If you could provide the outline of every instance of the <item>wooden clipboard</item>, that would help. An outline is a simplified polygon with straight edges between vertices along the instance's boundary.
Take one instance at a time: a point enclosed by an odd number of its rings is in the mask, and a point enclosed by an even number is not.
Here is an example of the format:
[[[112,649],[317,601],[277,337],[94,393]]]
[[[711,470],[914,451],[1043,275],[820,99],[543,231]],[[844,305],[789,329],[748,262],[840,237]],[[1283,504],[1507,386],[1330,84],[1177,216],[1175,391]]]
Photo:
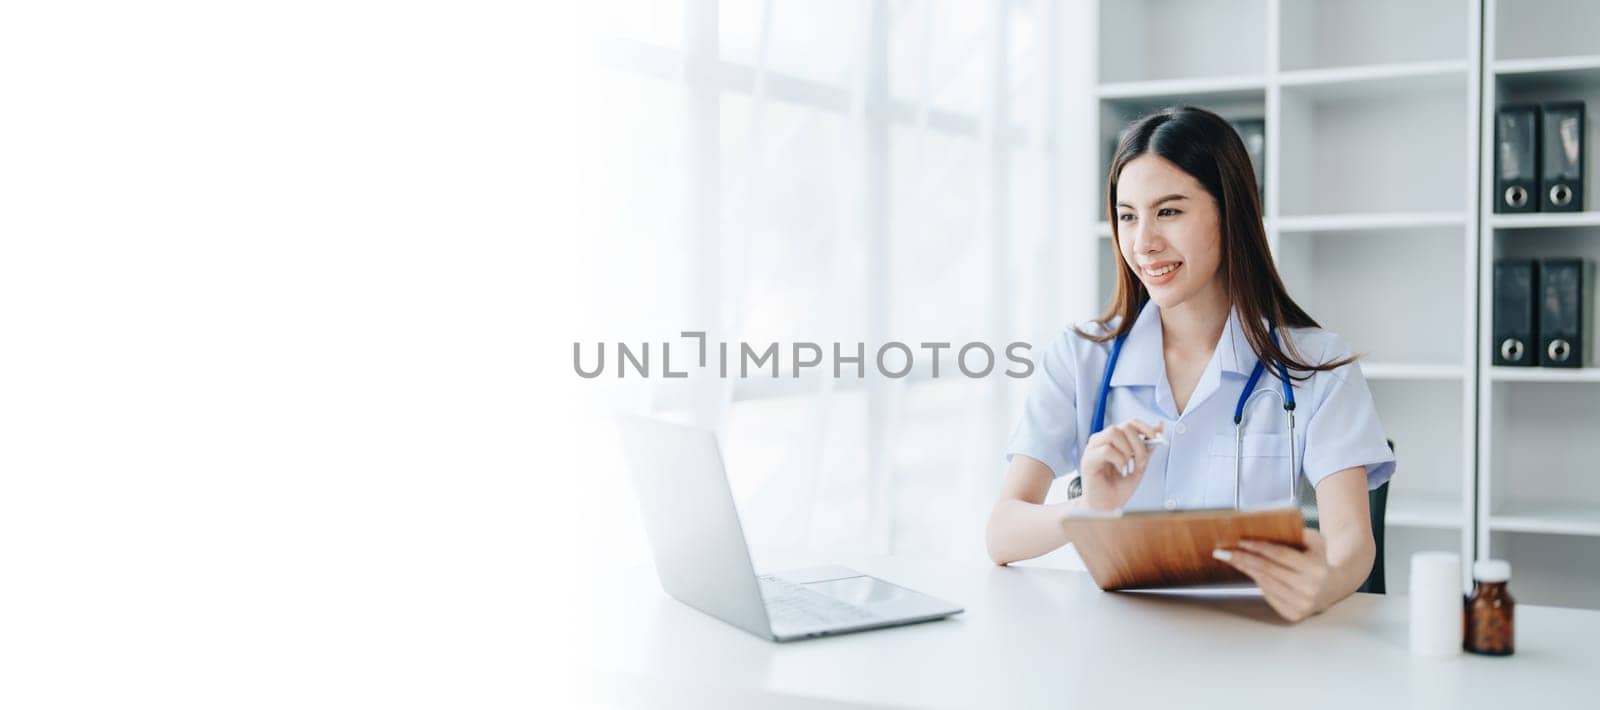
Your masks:
[[[1304,521],[1299,508],[1285,507],[1245,511],[1226,509],[1116,513],[1105,514],[1088,512],[1069,514],[1062,524],[1097,585],[1104,590],[1186,586],[1249,581],[1245,575],[1213,557],[1213,549],[1234,547],[1241,538],[1278,542],[1304,550]]]

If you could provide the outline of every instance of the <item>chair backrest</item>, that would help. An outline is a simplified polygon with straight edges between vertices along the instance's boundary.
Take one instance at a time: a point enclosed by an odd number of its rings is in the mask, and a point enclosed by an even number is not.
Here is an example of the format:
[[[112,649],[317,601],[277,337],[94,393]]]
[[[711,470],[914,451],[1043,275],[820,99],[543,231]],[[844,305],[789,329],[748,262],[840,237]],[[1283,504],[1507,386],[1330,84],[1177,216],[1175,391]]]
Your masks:
[[[1369,491],[1369,515],[1375,546],[1375,555],[1372,569],[1367,579],[1357,591],[1362,592],[1380,594],[1386,594],[1385,565],[1385,524],[1386,506],[1389,482],[1385,481],[1382,485]],[[1316,529],[1320,529],[1320,520],[1308,518],[1307,526]],[[1394,452],[1394,444],[1392,440],[1387,440],[1389,448]]]
[[[1365,583],[1356,591],[1379,594],[1386,593],[1384,554],[1385,520],[1386,504],[1389,482],[1385,482],[1377,488],[1369,491],[1369,510],[1375,546],[1375,554],[1373,567]]]

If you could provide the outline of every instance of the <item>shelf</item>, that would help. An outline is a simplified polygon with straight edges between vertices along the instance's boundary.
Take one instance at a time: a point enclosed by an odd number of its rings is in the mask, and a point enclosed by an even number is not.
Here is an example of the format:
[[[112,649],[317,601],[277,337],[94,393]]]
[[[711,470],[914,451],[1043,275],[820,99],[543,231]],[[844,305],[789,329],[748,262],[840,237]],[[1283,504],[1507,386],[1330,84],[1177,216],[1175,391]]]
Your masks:
[[[1498,77],[1509,77],[1535,75],[1592,73],[1600,75],[1600,55],[1570,56],[1499,60],[1492,62],[1490,71]]]
[[[1493,382],[1537,382],[1560,383],[1577,383],[1600,382],[1600,367],[1572,368],[1521,367],[1496,366],[1490,368],[1490,377]]]
[[[1437,363],[1371,362],[1361,362],[1361,370],[1367,380],[1461,380],[1464,376],[1465,368],[1459,364]]]
[[[1600,55],[1575,56],[1500,60],[1492,62],[1491,71],[1497,75],[1515,75],[1588,71],[1600,72]]]
[[[1240,76],[1143,81],[1099,84],[1096,89],[1097,96],[1102,99],[1121,100],[1160,101],[1179,97],[1197,103],[1209,103],[1263,97],[1267,81],[1262,76],[1248,75]]]
[[[1414,494],[1405,490],[1396,490],[1391,486],[1385,512],[1385,525],[1392,527],[1427,528],[1461,530],[1465,513],[1461,500],[1457,498],[1426,494]]]
[[[1331,214],[1325,215],[1284,216],[1278,219],[1280,232],[1328,232],[1462,226],[1466,224],[1466,215],[1461,212],[1422,212],[1414,213]]]
[[[1490,217],[1489,224],[1493,229],[1528,229],[1600,226],[1600,211],[1585,211],[1584,212],[1550,213],[1495,214]]]
[[[1489,514],[1488,527],[1494,531],[1600,536],[1600,503],[1589,504],[1569,502],[1516,502],[1506,506],[1504,510]]]
[[[1391,486],[1385,512],[1385,527],[1424,528],[1451,530],[1461,530],[1464,513],[1460,499],[1433,494],[1417,494],[1404,490],[1396,490]],[[1309,520],[1318,520],[1318,513],[1314,505],[1304,505],[1301,513]]]
[[[1335,100],[1403,95],[1457,89],[1465,92],[1467,86],[1468,64],[1461,60],[1431,61],[1292,71],[1279,74],[1279,83],[1283,88],[1316,100]]]
[[[1492,63],[1491,70],[1494,76],[1507,86],[1519,90],[1568,91],[1600,86],[1600,55],[1531,59],[1503,60]]]

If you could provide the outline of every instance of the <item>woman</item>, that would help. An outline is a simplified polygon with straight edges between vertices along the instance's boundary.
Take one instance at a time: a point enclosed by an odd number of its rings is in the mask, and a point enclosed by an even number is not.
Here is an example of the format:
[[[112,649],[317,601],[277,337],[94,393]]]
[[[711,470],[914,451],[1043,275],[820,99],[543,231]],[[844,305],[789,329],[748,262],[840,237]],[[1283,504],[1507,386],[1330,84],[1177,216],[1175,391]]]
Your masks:
[[[1257,582],[1270,606],[1291,622],[1316,614],[1354,592],[1371,572],[1375,553],[1366,493],[1390,478],[1395,465],[1363,375],[1346,343],[1319,325],[1290,298],[1269,255],[1256,184],[1244,145],[1226,121],[1203,109],[1184,107],[1161,112],[1134,122],[1117,149],[1108,177],[1108,207],[1121,267],[1112,304],[1101,318],[1067,330],[1044,351],[1036,384],[1008,446],[1008,469],[986,531],[989,554],[998,565],[1034,557],[1070,542],[1058,522],[1072,510],[1212,508],[1287,503],[1301,476],[1315,487],[1322,532],[1306,530],[1307,550],[1251,540],[1213,554]],[[1060,504],[1043,504],[1053,480],[1077,472],[1082,494]],[[1247,384],[1254,385],[1244,411],[1240,478],[1236,491],[1234,416]],[[1289,417],[1282,405],[1284,374],[1291,381],[1296,428],[1290,457]],[[1095,431],[1095,411],[1103,395],[1102,428]],[[1109,374],[1105,370],[1114,348],[1120,352]],[[1267,376],[1250,377],[1260,363]]]

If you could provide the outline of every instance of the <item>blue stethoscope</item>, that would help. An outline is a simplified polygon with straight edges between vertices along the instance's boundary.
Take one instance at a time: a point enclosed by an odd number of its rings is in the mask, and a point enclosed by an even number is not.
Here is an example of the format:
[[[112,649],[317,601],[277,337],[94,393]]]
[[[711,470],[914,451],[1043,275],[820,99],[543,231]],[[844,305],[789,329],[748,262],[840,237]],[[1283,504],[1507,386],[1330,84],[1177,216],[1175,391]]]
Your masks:
[[[1256,395],[1268,394],[1277,395],[1287,416],[1289,429],[1290,497],[1291,504],[1298,505],[1297,469],[1295,450],[1295,401],[1286,367],[1281,362],[1277,365],[1282,381],[1281,395],[1271,389],[1254,391],[1264,372],[1264,363],[1259,358],[1236,404],[1233,420],[1235,432],[1234,499],[1234,509],[1240,509],[1240,487],[1242,475],[1242,428],[1245,410]],[[1091,436],[1103,429],[1108,395],[1113,372],[1130,329],[1115,339],[1102,377],[1092,422]],[[1275,325],[1269,323],[1269,334],[1275,346],[1279,344]],[[1140,309],[1148,306],[1148,300]]]

